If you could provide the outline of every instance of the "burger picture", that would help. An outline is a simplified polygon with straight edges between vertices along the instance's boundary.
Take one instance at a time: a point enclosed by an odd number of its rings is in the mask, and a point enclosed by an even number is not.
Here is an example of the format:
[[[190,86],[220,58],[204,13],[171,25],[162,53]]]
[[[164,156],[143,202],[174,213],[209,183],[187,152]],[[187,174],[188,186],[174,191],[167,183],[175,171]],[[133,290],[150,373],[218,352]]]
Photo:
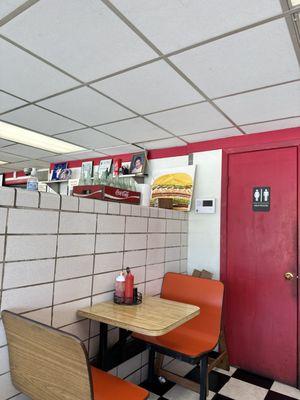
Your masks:
[[[156,199],[161,198],[173,198],[173,209],[185,211],[189,211],[192,196],[193,182],[192,176],[186,173],[180,172],[178,173],[165,174],[160,176],[155,179],[152,185],[151,203],[152,207]]]

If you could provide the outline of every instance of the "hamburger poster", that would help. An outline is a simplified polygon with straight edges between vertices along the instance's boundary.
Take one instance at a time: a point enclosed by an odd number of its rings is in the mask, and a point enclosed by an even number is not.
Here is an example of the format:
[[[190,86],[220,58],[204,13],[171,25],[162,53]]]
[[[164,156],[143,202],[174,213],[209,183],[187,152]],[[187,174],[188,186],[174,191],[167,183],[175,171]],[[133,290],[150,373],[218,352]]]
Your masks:
[[[191,207],[193,190],[193,185],[195,173],[195,166],[187,166],[185,167],[177,168],[161,171],[156,175],[154,175],[153,181],[151,187],[151,194],[150,205],[153,206],[156,199],[161,198],[173,198],[173,209],[183,211],[189,211]]]

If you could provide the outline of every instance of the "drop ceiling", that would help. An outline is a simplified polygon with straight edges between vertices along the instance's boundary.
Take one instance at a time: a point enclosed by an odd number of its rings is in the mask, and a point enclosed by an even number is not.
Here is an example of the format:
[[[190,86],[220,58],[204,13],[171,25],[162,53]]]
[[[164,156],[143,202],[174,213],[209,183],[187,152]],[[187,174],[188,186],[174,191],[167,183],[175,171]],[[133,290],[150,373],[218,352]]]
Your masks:
[[[142,148],[151,149],[180,146],[193,142],[300,126],[300,86],[299,49],[292,40],[289,21],[292,12],[282,4],[288,0],[150,0],[0,0],[0,120],[79,146],[84,150],[68,154],[55,153],[1,139],[0,134],[0,160],[7,162],[0,171],[17,170],[29,165],[43,167],[50,162],[98,157],[138,151]]]

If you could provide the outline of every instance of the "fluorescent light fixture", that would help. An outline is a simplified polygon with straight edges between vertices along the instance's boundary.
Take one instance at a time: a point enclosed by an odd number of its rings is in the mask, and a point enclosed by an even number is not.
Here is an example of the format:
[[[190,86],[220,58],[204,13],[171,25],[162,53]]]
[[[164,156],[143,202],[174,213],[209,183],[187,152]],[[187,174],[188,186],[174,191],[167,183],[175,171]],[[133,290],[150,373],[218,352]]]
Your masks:
[[[31,131],[11,124],[1,121],[0,122],[0,138],[1,138],[22,144],[41,149],[60,154],[75,152],[79,151],[86,150],[86,149],[76,145],[48,136]]]
[[[0,165],[6,164],[8,163],[4,161],[0,161]]]
[[[291,0],[292,7],[293,6],[295,6],[300,5],[300,0]]]

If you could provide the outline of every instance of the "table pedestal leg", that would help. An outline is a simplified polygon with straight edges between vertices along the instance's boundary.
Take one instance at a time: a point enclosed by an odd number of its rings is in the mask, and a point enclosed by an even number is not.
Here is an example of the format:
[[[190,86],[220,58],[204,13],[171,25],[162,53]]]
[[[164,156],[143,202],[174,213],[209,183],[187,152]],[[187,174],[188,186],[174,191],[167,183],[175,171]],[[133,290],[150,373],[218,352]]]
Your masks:
[[[108,341],[108,325],[105,323],[101,322],[100,325],[100,337],[99,350],[97,362],[97,367],[104,370],[105,368],[105,364],[107,359]]]
[[[155,360],[155,353],[154,349],[150,347],[149,351],[149,355],[148,372],[148,381],[149,383],[153,382],[154,378],[154,374],[155,364],[154,366]]]

